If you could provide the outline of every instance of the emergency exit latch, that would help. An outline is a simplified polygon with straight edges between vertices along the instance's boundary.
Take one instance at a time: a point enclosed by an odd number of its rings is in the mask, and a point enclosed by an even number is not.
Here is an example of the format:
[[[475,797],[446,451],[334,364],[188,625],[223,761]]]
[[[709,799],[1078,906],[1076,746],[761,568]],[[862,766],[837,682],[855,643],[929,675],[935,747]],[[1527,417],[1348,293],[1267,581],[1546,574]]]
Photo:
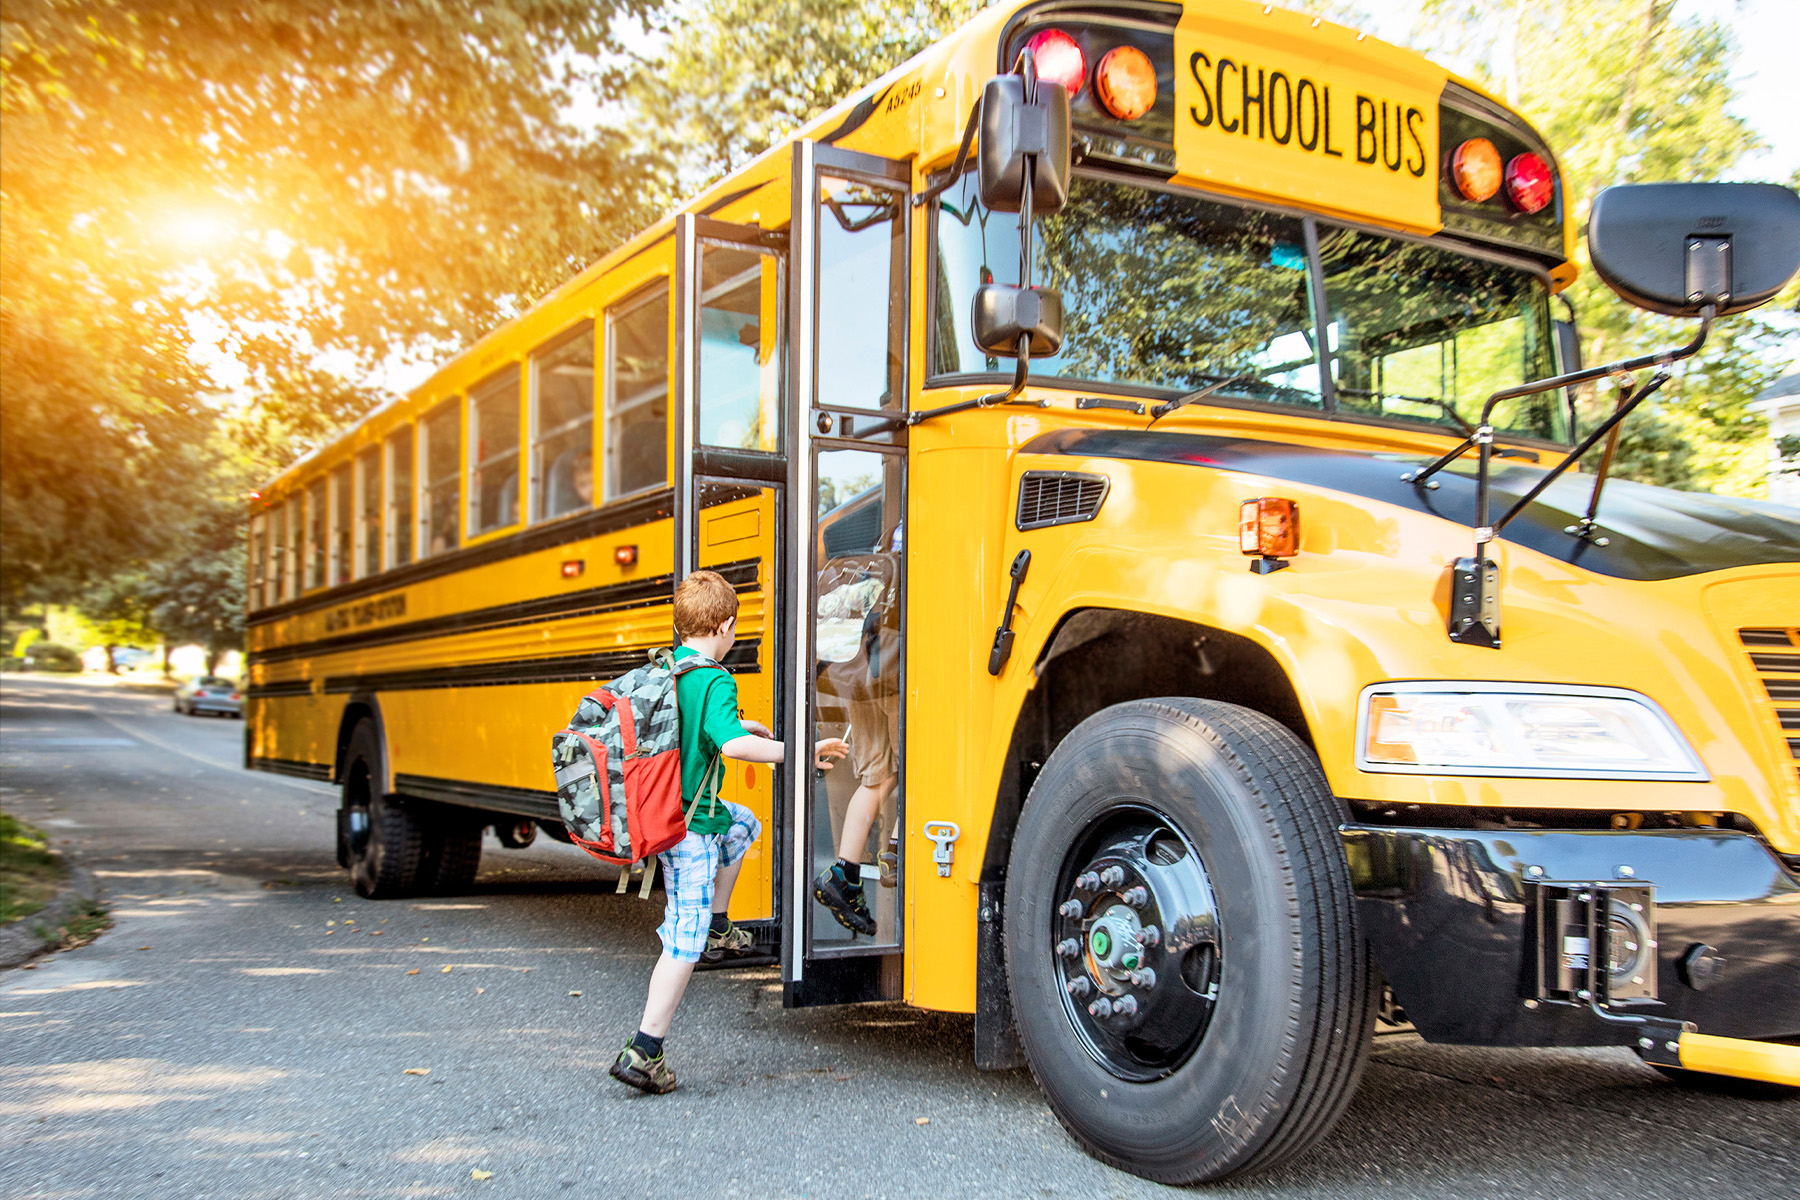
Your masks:
[[[953,845],[960,836],[960,828],[956,822],[941,820],[927,821],[923,828],[924,836],[935,844],[933,859],[940,877],[950,876],[953,859]]]

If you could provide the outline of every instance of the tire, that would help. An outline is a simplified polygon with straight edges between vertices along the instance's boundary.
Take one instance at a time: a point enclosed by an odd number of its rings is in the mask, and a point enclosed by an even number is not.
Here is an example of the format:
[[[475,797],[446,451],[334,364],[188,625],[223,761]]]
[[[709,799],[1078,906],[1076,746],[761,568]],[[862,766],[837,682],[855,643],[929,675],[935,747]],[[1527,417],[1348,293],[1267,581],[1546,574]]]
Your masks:
[[[426,846],[425,825],[398,798],[384,795],[377,781],[381,779],[381,746],[372,721],[363,721],[354,728],[346,751],[341,808],[347,817],[339,823],[342,831],[347,822],[352,828],[342,835],[348,843],[340,846],[340,861],[347,862],[356,892],[365,898],[378,900],[405,897],[415,893]]]
[[[1005,901],[1006,968],[1018,1033],[1034,1076],[1064,1128],[1094,1157],[1145,1178],[1188,1185],[1266,1168],[1304,1152],[1330,1131],[1354,1093],[1366,1063],[1380,990],[1356,919],[1347,863],[1337,833],[1338,807],[1311,751],[1290,731],[1258,712],[1219,702],[1173,698],[1117,704],[1084,721],[1056,748],[1033,786],[1011,846]],[[1096,931],[1104,924],[1115,934],[1103,948],[1138,947],[1109,967]],[[1124,997],[1137,1007],[1124,1016],[1089,1007]],[[1060,909],[1072,899],[1083,906],[1074,916]]]
[[[524,849],[533,844],[538,834],[538,827],[536,823],[527,818],[514,818],[495,821],[493,828],[497,839],[504,848],[513,849]]]
[[[426,836],[426,847],[419,878],[422,892],[434,895],[453,895],[465,893],[472,887],[479,867],[485,823],[455,813],[443,813],[433,822]]]

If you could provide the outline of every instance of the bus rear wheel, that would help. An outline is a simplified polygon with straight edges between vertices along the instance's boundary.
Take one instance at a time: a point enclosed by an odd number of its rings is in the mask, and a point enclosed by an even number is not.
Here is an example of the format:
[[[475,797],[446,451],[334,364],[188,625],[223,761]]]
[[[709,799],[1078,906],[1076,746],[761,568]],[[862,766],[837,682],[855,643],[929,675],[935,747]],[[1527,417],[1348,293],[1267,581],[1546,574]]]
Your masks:
[[[1010,849],[1005,914],[1007,974],[1020,1039],[1035,1077],[1065,1129],[1096,1158],[1155,1181],[1185,1185],[1269,1167],[1304,1151],[1329,1132],[1357,1087],[1366,1060],[1378,992],[1354,910],[1347,865],[1336,831],[1337,805],[1310,750],[1286,728],[1255,711],[1217,702],[1172,698],[1115,705],[1082,722],[1055,750],[1032,788]]]
[[[422,822],[396,798],[385,795],[380,785],[380,744],[373,722],[363,721],[353,730],[346,752],[339,826],[339,860],[350,869],[355,892],[367,899],[389,899],[412,895],[417,885],[426,846],[426,831]]]

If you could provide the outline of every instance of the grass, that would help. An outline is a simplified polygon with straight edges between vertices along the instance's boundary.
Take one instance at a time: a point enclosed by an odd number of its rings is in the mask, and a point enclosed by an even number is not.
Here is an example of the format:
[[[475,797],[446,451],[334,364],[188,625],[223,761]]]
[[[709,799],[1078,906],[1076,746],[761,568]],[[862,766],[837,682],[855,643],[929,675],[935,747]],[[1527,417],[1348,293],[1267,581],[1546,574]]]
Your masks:
[[[55,942],[55,948],[64,950],[88,944],[111,926],[112,922],[104,907],[89,899],[56,930],[52,931],[40,928],[39,932],[48,941]]]
[[[39,911],[55,894],[66,878],[66,869],[60,858],[49,849],[47,838],[38,830],[5,813],[0,813],[0,926]]]

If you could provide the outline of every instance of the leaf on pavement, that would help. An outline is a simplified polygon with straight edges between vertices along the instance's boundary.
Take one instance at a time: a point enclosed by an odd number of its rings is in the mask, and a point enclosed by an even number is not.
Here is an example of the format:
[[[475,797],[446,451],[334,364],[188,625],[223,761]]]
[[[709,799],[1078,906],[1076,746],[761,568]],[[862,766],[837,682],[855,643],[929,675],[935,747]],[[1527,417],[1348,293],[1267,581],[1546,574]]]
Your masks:
[[[416,975],[420,973],[419,969],[415,968],[405,972],[406,975]]]
[[[421,1076],[429,1076],[430,1070],[426,1068],[406,1068],[402,1073],[406,1075]]]
[[[580,997],[583,993],[579,990],[572,990],[567,994],[571,997]]]
[[[924,1126],[930,1123],[930,1117],[920,1117],[915,1119],[915,1124],[919,1126]]]
[[[441,973],[450,973],[452,970],[452,966],[446,965],[441,968]]]
[[[482,1170],[478,1168],[472,1168],[471,1173],[471,1178],[478,1181],[491,1179],[494,1172]]]

